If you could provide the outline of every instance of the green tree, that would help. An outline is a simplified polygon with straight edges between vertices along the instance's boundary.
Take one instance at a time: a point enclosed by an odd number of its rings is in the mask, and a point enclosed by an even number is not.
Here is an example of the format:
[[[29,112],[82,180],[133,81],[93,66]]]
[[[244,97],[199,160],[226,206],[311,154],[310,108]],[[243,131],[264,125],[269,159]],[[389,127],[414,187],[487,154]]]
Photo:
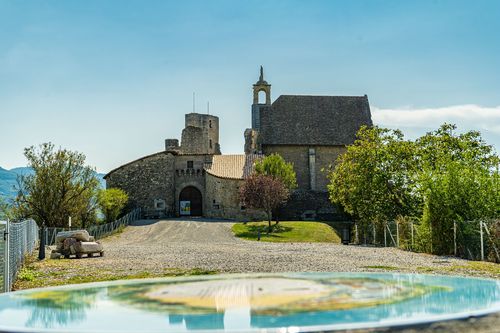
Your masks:
[[[272,176],[282,181],[283,184],[290,190],[297,188],[296,174],[293,167],[293,164],[285,161],[281,155],[277,154],[272,154],[265,157],[261,160],[256,162],[255,167],[255,172],[258,174],[262,174]]]
[[[56,150],[52,143],[44,143],[37,147],[32,146],[25,149],[24,154],[28,161],[28,165],[33,169],[34,173],[20,176],[18,180],[18,194],[15,200],[15,213],[18,218],[33,218],[41,227],[43,233],[45,227],[67,227],[68,219],[71,215],[73,225],[78,226],[94,222],[96,209],[95,202],[95,195],[98,188],[99,182],[95,175],[95,170],[85,164],[85,156],[80,153],[60,148]],[[44,258],[44,244],[41,244],[39,258]]]
[[[262,210],[266,213],[268,220],[268,231],[271,232],[272,228],[271,222],[272,218],[272,212],[287,200],[290,192],[280,179],[267,175],[255,173],[246,179],[244,183],[240,188],[240,199],[247,207]]]
[[[402,221],[406,218],[417,218],[422,221],[417,230],[417,244],[420,250],[441,254],[453,254],[453,222],[500,217],[500,193],[499,158],[492,147],[486,144],[477,131],[471,131],[461,134],[455,134],[456,125],[444,124],[438,130],[429,133],[414,141],[404,140],[401,131],[374,127],[370,128],[364,127],[359,130],[356,140],[339,159],[333,170],[329,175],[330,183],[328,187],[331,200],[343,206],[346,211],[364,224],[396,220]],[[464,228],[463,234],[473,232]]]
[[[290,192],[296,188],[297,188],[296,174],[293,167],[293,164],[285,161],[283,157],[279,154],[273,153],[273,154],[266,156],[261,160],[256,162],[255,167],[255,173],[258,174],[267,175],[275,178],[282,182],[283,184],[288,190],[287,200],[288,200]],[[286,200],[280,204],[275,207],[272,212],[276,220],[276,224],[280,223],[279,222],[279,210],[286,201]]]
[[[423,199],[423,209],[421,229],[421,233],[427,235],[421,242],[422,250],[440,254],[453,254],[453,222],[467,221],[488,218],[500,217],[499,159],[492,146],[487,145],[477,131],[471,131],[461,134],[456,134],[456,125],[444,124],[438,130],[429,133],[416,140],[416,153],[418,165],[416,177],[419,185],[418,190]]]
[[[362,127],[357,134],[357,139],[337,161],[329,176],[330,182],[328,186],[329,195],[332,202],[339,204],[350,214],[363,224],[378,222],[383,222],[394,219],[399,216],[413,215],[418,211],[419,197],[415,195],[414,172],[414,146],[412,142],[404,140],[403,135],[400,131],[374,127]]]
[[[126,204],[128,200],[128,196],[126,192],[120,189],[116,188],[112,188],[108,189],[103,189],[98,192],[98,203],[102,213],[104,214],[106,222],[112,222],[116,220],[122,211]]]
[[[7,203],[7,202],[4,198],[0,197],[0,220],[11,219],[12,219],[13,215],[12,214],[12,209],[11,205]]]

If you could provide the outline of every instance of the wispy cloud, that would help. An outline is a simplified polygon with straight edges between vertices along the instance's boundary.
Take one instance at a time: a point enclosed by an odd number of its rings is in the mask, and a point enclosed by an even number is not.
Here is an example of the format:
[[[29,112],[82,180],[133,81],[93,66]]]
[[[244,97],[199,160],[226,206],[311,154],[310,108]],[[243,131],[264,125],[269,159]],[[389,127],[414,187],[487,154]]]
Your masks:
[[[500,106],[494,107],[484,107],[472,104],[470,105],[460,105],[436,108],[428,108],[414,109],[410,108],[392,109],[385,109],[372,107],[372,114],[374,123],[381,126],[403,128],[427,129],[432,128],[436,128],[444,122],[456,124],[460,130],[478,130],[487,132],[491,132],[491,134],[500,135]]]

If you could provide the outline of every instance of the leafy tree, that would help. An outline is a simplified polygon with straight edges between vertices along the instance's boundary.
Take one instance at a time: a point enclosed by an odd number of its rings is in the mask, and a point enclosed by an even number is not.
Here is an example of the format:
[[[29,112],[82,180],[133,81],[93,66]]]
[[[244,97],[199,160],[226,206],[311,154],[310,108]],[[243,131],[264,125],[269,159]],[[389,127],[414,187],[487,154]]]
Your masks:
[[[112,188],[108,189],[99,190],[97,200],[102,213],[104,214],[106,222],[112,222],[116,220],[122,211],[126,204],[128,200],[128,196],[126,192],[120,189],[116,188]]]
[[[296,188],[297,188],[296,174],[293,167],[293,164],[285,161],[281,155],[275,153],[265,157],[261,160],[256,162],[255,167],[255,173],[260,174],[271,176],[281,181],[290,192]],[[283,205],[277,205],[273,210],[274,215],[276,220],[276,224],[280,223],[279,222],[279,208]]]
[[[20,176],[18,180],[18,194],[15,200],[15,214],[21,218],[33,218],[41,227],[43,232],[45,227],[62,227],[67,225],[68,217],[71,216],[74,225],[82,225],[95,221],[96,206],[93,202],[99,183],[92,168],[85,165],[85,155],[60,148],[56,150],[52,143],[44,143],[37,147],[32,146],[25,149],[24,154],[28,161],[28,165],[33,169],[34,173]],[[44,258],[43,236],[39,255],[40,259]]]
[[[263,210],[266,214],[268,219],[268,227],[270,233],[272,230],[271,220],[273,211],[287,200],[290,194],[289,189],[285,186],[281,180],[269,175],[259,174],[254,174],[245,180],[244,184],[240,188],[240,198],[243,203],[250,208]]]
[[[272,154],[265,157],[261,160],[256,162],[255,167],[255,173],[260,174],[269,175],[281,180],[286,187],[290,190],[297,188],[296,174],[293,168],[293,164],[285,161],[281,155],[277,154]]]
[[[0,220],[7,219],[12,219],[13,215],[12,214],[12,208],[1,196],[0,198]]]
[[[456,125],[444,124],[438,130],[429,133],[414,141],[404,140],[401,132],[375,127],[370,128],[364,127],[358,132],[356,140],[339,159],[338,163],[329,175],[330,181],[328,188],[331,200],[342,205],[346,211],[364,223],[375,223],[390,220],[404,221],[403,217],[418,218],[422,221],[417,230],[417,244],[420,250],[442,254],[449,254],[453,252],[453,222],[500,217],[500,191],[499,158],[492,147],[485,143],[478,132],[472,131],[461,134],[455,134]]]
[[[419,198],[415,196],[413,176],[414,172],[414,146],[411,142],[403,140],[403,135],[400,131],[374,127],[362,127],[357,134],[357,139],[354,144],[347,147],[347,151],[339,157],[336,164],[329,175],[330,182],[328,189],[331,201],[343,206],[345,211],[364,223],[380,222],[395,218],[401,215],[414,215],[419,204]]]
[[[500,216],[500,204],[499,159],[492,146],[487,145],[477,131],[471,131],[461,134],[455,134],[456,125],[444,124],[438,130],[428,133],[416,141],[418,166],[417,179],[419,185],[418,190],[424,201],[422,219],[421,231],[429,236],[422,241],[422,249],[430,252],[442,254],[453,254],[453,223],[457,222],[496,217]]]

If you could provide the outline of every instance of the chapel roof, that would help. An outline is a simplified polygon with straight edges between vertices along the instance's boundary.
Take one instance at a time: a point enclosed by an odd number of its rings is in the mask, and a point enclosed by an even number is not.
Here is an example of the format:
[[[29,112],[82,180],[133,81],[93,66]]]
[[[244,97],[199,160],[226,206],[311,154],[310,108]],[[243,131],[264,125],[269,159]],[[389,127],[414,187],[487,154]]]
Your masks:
[[[254,169],[254,165],[256,161],[262,158],[262,155],[254,154],[243,155],[242,153],[238,155],[214,155],[211,163],[205,167],[205,171],[209,174],[219,178],[232,179],[244,179],[250,176]]]
[[[367,96],[319,96],[297,95],[281,95],[271,106],[261,108],[260,121],[260,138],[263,145],[347,145],[353,143],[357,132],[362,125],[372,126],[370,108]]]

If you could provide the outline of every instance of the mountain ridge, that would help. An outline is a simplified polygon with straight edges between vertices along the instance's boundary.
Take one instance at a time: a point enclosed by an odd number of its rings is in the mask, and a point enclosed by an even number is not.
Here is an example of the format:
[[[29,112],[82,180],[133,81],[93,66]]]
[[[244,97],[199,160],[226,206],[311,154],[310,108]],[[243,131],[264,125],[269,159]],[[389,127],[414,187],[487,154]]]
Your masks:
[[[7,201],[11,201],[15,198],[16,194],[15,186],[17,185],[17,180],[18,176],[25,175],[33,173],[33,169],[29,167],[16,167],[9,170],[4,168],[0,167],[0,199],[3,199]],[[100,182],[100,187],[105,189],[105,181],[102,177],[106,174],[96,172],[96,176],[97,176]]]

